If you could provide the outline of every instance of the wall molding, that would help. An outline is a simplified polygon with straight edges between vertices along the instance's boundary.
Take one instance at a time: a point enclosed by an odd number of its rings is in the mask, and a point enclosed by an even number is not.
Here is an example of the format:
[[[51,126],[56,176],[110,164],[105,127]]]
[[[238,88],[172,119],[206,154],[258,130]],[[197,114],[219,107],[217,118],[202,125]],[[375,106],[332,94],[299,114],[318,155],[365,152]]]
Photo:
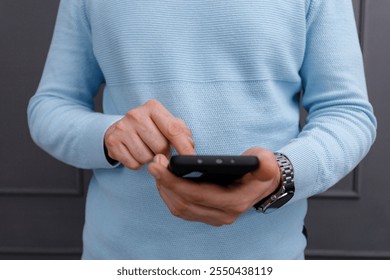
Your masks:
[[[350,259],[373,260],[390,260],[390,251],[368,250],[339,250],[317,249],[309,249],[305,251],[305,255],[306,259],[318,259],[335,260],[339,260],[341,259],[346,260]]]
[[[361,175],[360,166],[358,165],[352,172],[352,184],[350,189],[339,189],[336,185],[327,191],[325,192],[312,197],[311,199],[360,199],[361,195]]]
[[[72,254],[70,255],[80,254],[80,256],[82,252],[82,248],[73,246],[74,247],[59,247],[45,248],[23,247],[18,246],[12,247],[7,247],[9,246],[5,247],[0,247],[0,255],[9,255],[7,254],[14,255],[65,255]]]
[[[390,260],[390,251],[368,250],[341,250],[313,249],[309,249],[305,251],[305,257],[307,260],[314,259],[337,260],[349,260],[347,259],[354,260],[360,259],[363,260]],[[6,256],[9,255],[33,256],[34,255],[38,256],[41,255],[52,256],[52,257],[60,255],[64,256],[65,255],[82,255],[82,247],[67,247],[45,248],[14,247],[2,247],[0,250],[0,255]]]
[[[80,169],[76,169],[75,174],[76,172],[75,179],[75,185],[68,188],[63,188],[65,187],[60,188],[36,187],[24,187],[0,186],[0,196],[84,196],[86,188],[85,183],[84,176],[85,178],[84,170]]]
[[[79,190],[73,189],[64,189],[66,188],[60,189],[35,188],[23,187],[25,188],[17,187],[1,187],[0,192],[0,196],[82,196],[83,192]]]

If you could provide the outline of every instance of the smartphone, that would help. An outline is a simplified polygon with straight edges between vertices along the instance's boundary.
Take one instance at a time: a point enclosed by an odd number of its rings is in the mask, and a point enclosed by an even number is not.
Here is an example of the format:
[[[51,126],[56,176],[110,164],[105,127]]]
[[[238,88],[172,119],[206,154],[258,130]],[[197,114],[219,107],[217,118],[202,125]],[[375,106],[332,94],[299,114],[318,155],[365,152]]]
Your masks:
[[[192,180],[198,182],[208,182],[223,185],[229,185],[247,173],[253,171],[258,168],[260,163],[258,158],[255,156],[248,156],[206,155],[176,155],[171,157],[168,169],[177,176]]]

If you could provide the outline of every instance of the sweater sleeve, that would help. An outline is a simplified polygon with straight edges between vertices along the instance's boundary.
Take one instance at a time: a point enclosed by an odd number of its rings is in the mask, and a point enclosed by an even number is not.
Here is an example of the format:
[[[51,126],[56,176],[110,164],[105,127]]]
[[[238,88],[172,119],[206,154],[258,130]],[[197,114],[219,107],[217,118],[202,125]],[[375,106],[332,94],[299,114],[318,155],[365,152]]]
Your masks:
[[[302,99],[303,106],[308,112],[306,123],[299,135],[278,151],[287,155],[293,164],[295,175],[296,194],[293,200],[307,198],[324,191],[336,183],[356,166],[368,152],[376,136],[376,120],[367,96],[362,56],[358,39],[351,1],[347,0],[312,0],[307,16],[307,36],[305,56],[300,72],[304,91]]]
[[[75,0],[61,0],[53,37],[41,81],[36,93],[30,100],[28,107],[28,121],[31,134],[36,144],[56,158],[71,165],[82,168],[107,168],[112,167],[105,157],[103,144],[104,134],[110,125],[121,118],[121,116],[98,113],[93,110],[93,99],[104,80],[103,75],[93,53],[90,28],[88,22],[83,1]]]

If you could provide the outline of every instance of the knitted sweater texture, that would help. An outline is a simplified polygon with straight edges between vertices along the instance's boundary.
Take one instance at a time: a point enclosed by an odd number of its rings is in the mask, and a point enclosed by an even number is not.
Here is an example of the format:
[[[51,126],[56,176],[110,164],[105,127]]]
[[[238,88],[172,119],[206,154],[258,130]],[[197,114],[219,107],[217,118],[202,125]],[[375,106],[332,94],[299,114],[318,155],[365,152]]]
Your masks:
[[[307,198],[326,190],[353,169],[366,154],[375,138],[376,121],[367,97],[362,59],[350,0],[237,0],[233,1],[197,0],[62,0],[60,6],[52,43],[41,82],[28,107],[28,118],[32,137],[37,144],[57,159],[79,168],[94,169],[87,196],[86,217],[83,235],[83,259],[302,259],[306,244],[302,229],[307,208]],[[240,154],[251,147],[260,146],[286,154],[294,165],[296,194],[288,204],[268,216],[250,210],[231,225],[214,227],[202,223],[185,221],[172,215],[160,197],[152,177],[144,168],[135,172],[122,166],[111,166],[104,156],[103,139],[106,129],[130,110],[152,99],[159,100],[171,113],[185,121],[192,131],[198,154]],[[94,112],[94,98],[101,84],[105,84],[103,96],[103,113]],[[303,92],[301,103],[308,113],[305,126],[300,127],[299,92]]]

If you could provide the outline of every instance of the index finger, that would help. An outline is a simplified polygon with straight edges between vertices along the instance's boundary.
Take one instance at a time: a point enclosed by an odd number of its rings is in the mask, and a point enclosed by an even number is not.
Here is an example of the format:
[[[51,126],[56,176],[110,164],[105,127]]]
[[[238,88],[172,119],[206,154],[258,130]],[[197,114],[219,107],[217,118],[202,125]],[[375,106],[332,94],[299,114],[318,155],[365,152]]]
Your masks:
[[[152,120],[161,132],[168,140],[176,150],[180,154],[195,155],[194,144],[191,132],[187,125],[182,120],[177,118],[170,113],[163,105],[158,102],[157,101],[150,114]]]

